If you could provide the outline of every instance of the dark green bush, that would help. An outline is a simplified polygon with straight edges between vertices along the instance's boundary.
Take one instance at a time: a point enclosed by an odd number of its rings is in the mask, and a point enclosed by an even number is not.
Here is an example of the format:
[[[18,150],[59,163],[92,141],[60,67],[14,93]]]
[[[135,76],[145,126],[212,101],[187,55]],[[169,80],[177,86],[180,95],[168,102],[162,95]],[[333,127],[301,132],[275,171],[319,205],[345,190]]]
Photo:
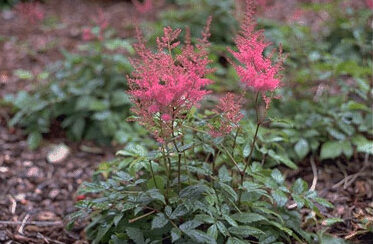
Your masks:
[[[113,140],[123,143],[131,138],[133,130],[125,120],[129,115],[129,98],[125,92],[127,88],[126,75],[130,72],[131,68],[128,58],[124,53],[133,53],[132,47],[127,40],[106,38],[102,41],[97,40],[89,42],[81,46],[79,53],[69,53],[63,50],[64,59],[54,64],[43,75],[49,74],[48,83],[35,88],[31,93],[22,91],[15,95],[8,96],[4,99],[15,107],[16,113],[10,122],[10,126],[18,125],[24,128],[27,134],[30,147],[35,149],[39,144],[43,134],[50,132],[52,124],[56,124],[65,131],[70,139],[77,140],[86,139],[95,140],[101,143],[107,143]]]

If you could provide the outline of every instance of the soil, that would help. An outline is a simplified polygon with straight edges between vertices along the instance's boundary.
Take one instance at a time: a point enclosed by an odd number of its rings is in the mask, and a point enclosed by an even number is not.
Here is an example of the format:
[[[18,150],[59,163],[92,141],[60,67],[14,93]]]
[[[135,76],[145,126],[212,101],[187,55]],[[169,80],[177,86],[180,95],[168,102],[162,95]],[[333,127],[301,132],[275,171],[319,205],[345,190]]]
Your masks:
[[[27,148],[26,138],[22,130],[6,127],[10,116],[10,111],[0,107],[0,243],[86,243],[83,229],[86,223],[79,223],[70,231],[65,230],[66,216],[75,211],[74,204],[85,197],[75,193],[82,182],[90,179],[95,169],[100,162],[114,158],[116,148],[103,148],[99,154],[83,151],[81,145],[92,147],[90,142],[73,143],[66,140],[60,131],[52,131],[39,150],[31,151]],[[129,1],[67,0],[49,0],[41,4],[45,15],[44,23],[30,23],[28,19],[19,15],[15,10],[0,11],[0,97],[23,89],[30,90],[39,85],[29,80],[21,80],[12,73],[17,69],[30,70],[34,75],[40,73],[47,65],[61,58],[60,48],[72,51],[82,42],[82,27],[92,26],[98,10],[102,10],[110,25],[119,31],[118,36],[125,37],[132,35],[130,26],[145,17],[152,18],[152,14],[145,16],[138,14]],[[329,227],[325,225],[317,226],[317,230],[326,230],[334,236],[342,237],[356,243],[373,243],[372,233],[366,233],[365,223],[373,224],[373,167],[372,158],[366,158],[362,155],[355,155],[354,159],[325,162],[314,162],[313,169],[309,159],[299,166],[298,171],[286,171],[290,182],[301,176],[310,184],[317,179],[315,187],[320,196],[324,197],[334,204],[334,209],[323,209],[322,213],[329,217],[340,218],[344,221]],[[72,152],[60,163],[51,163],[45,160],[53,145],[57,145],[62,143],[66,144]],[[308,222],[304,221],[304,227],[308,227]],[[312,214],[304,211],[304,216]]]

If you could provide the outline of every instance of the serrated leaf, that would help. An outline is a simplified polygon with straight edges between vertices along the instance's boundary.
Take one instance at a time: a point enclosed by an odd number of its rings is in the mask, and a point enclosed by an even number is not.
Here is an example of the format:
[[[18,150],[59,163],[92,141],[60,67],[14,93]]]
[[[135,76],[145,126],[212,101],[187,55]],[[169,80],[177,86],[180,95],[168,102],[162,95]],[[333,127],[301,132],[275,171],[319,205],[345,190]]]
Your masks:
[[[141,244],[145,243],[144,237],[142,231],[140,229],[131,227],[127,227],[126,230],[126,232],[129,238],[135,242],[137,244]]]
[[[192,220],[188,221],[184,223],[179,226],[180,230],[184,231],[182,232],[187,232],[192,229],[194,229],[201,225],[203,223],[200,221],[195,220]]]
[[[233,215],[232,214],[232,218],[237,221],[241,223],[247,224],[260,221],[266,220],[268,219],[259,214],[255,213],[237,213]]]
[[[344,141],[340,143],[342,144],[342,150],[344,155],[349,158],[353,155],[353,149],[350,141]]]
[[[297,169],[297,165],[293,162],[286,156],[281,154],[278,154],[272,150],[269,150],[268,153],[268,155],[276,161],[284,164],[290,168],[295,169]]]
[[[188,208],[183,204],[179,204],[176,208],[172,213],[170,216],[170,219],[175,219],[179,217],[183,216],[189,212]]]
[[[302,197],[296,194],[292,194],[292,197],[296,204],[297,204],[297,208],[300,209],[303,207],[305,202],[302,198]]]
[[[212,225],[208,228],[207,233],[208,235],[216,240],[218,237],[218,229],[216,225],[214,225],[216,224]]]
[[[277,189],[277,190],[272,191],[272,196],[275,201],[278,205],[278,206],[282,207],[287,203],[288,199],[286,195],[283,191]]]
[[[285,179],[281,173],[278,169],[274,169],[271,173],[271,177],[279,184],[283,184]]]
[[[216,240],[207,234],[199,230],[195,230],[193,229],[184,233],[194,240],[199,243],[214,244],[216,244]]]
[[[229,216],[225,214],[224,213],[223,217],[231,226],[236,227],[238,226],[238,223]]]
[[[260,235],[265,233],[259,229],[256,228],[251,226],[237,226],[235,227],[231,227],[228,229],[231,234],[241,236],[246,238],[250,236],[258,237]]]
[[[342,145],[340,142],[336,141],[327,141],[329,142],[325,142],[321,147],[320,158],[321,160],[328,159],[332,159],[337,157],[341,155],[342,153]]]
[[[314,200],[321,205],[329,208],[334,208],[334,205],[330,203],[330,202],[325,199],[317,197],[315,197]]]
[[[237,194],[232,187],[224,183],[220,182],[219,181],[219,185],[225,194],[230,200],[234,202],[238,200],[238,196]]]
[[[208,189],[205,185],[197,184],[199,185],[195,185],[189,186],[181,190],[179,194],[180,198],[185,198],[192,199],[199,198],[201,194],[202,194],[208,191]]]
[[[302,159],[309,153],[310,149],[308,142],[304,139],[301,139],[295,144],[294,149],[299,158]]]
[[[152,223],[151,229],[161,228],[165,226],[169,221],[165,216],[163,213],[159,213],[153,218]]]
[[[292,186],[292,191],[297,194],[301,194],[307,191],[308,190],[308,186],[307,182],[306,182],[300,178],[298,178],[294,183]]]
[[[225,165],[223,165],[219,170],[218,175],[221,182],[230,182],[232,179],[232,177],[231,177],[229,172]]]
[[[227,244],[247,244],[247,242],[239,239],[235,237],[229,237],[226,243]]]
[[[216,225],[222,235],[223,234],[225,236],[229,236],[229,232],[225,225],[220,221],[219,220],[216,224]]]
[[[245,158],[249,156],[251,149],[251,147],[249,143],[247,143],[243,149],[243,155]]]
[[[181,234],[180,230],[179,230],[175,228],[174,227],[171,231],[171,238],[173,243],[180,239],[181,238]]]

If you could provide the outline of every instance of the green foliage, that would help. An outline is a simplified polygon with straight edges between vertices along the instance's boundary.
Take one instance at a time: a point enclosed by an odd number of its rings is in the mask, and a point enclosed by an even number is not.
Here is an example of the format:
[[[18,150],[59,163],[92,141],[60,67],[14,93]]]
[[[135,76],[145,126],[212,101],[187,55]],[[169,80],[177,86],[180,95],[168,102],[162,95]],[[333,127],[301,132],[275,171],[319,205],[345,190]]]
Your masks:
[[[123,143],[131,139],[133,129],[126,122],[129,112],[130,105],[128,95],[124,92],[127,88],[126,75],[130,72],[131,68],[128,58],[124,53],[130,54],[134,51],[128,41],[120,39],[111,39],[107,37],[102,41],[93,41],[80,46],[80,53],[69,53],[63,50],[64,59],[56,63],[45,72],[41,73],[38,78],[48,80],[47,84],[39,86],[31,93],[22,91],[15,95],[9,95],[4,99],[15,107],[16,113],[9,123],[10,127],[17,125],[24,127],[29,136],[28,141],[31,148],[36,148],[41,141],[41,135],[50,132],[52,125],[56,123],[67,132],[68,137],[74,140],[89,139],[95,140],[101,143],[106,143],[113,140]],[[32,74],[23,70],[17,70],[16,74],[21,78],[28,79],[32,78]]]
[[[237,20],[233,16],[235,9],[235,0],[222,0],[218,1],[212,0],[175,0],[175,8],[167,9],[160,13],[159,21],[152,26],[157,30],[152,34],[157,37],[160,31],[161,32],[163,26],[170,26],[173,28],[183,28],[187,26],[190,28],[192,36],[199,36],[204,27],[209,16],[213,16],[213,21],[211,25],[211,41],[218,44],[232,43],[232,39],[233,35],[228,35],[225,33],[234,33],[238,26]]]
[[[259,159],[276,164],[276,158],[282,154],[271,149],[273,153],[265,159],[265,130],[259,134],[254,151],[254,160],[244,173],[244,179],[241,184],[240,173],[248,156],[247,146],[252,138],[252,131],[249,126],[235,138],[235,132],[225,138],[213,138],[205,133],[186,128],[184,144],[175,146],[163,145],[168,149],[151,151],[137,144],[130,144],[116,154],[120,157],[113,161],[103,163],[95,174],[93,182],[83,184],[78,194],[93,194],[97,197],[79,202],[77,206],[80,210],[72,216],[72,221],[77,218],[90,216],[92,222],[86,229],[87,237],[95,243],[132,243],[155,243],[165,241],[176,243],[248,243],[248,241],[270,242],[281,241],[287,242],[292,239],[311,243],[317,236],[300,229],[301,217],[297,210],[288,210],[287,205],[293,201],[297,204],[298,209],[305,208],[311,209],[321,216],[315,204],[316,203],[329,207],[333,206],[325,200],[317,197],[316,192],[309,190],[307,183],[299,179],[290,187],[285,187],[285,178],[278,169],[270,169],[255,160]],[[183,156],[180,167],[180,185],[178,181],[178,169],[179,155]]]
[[[370,56],[373,51],[371,41],[372,31],[368,24],[368,19],[372,17],[372,11],[347,9],[338,10],[322,7],[328,11],[334,21],[328,21],[321,32],[314,33],[309,27],[295,24],[287,25],[264,20],[260,22],[266,29],[267,37],[271,39],[277,44],[282,43],[285,52],[289,55],[286,64],[287,76],[294,80],[291,85],[293,89],[283,88],[281,102],[275,102],[270,116],[286,118],[281,122],[273,119],[271,127],[280,129],[286,136],[290,145],[288,146],[289,155],[292,159],[301,160],[309,154],[320,155],[320,159],[331,159],[342,156],[349,158],[355,153],[368,153],[373,154],[373,143],[370,139],[373,133],[373,116],[371,107],[373,90],[371,85],[372,69],[372,64]],[[322,5],[312,4],[305,7],[318,11]],[[312,89],[316,93],[311,93]]]

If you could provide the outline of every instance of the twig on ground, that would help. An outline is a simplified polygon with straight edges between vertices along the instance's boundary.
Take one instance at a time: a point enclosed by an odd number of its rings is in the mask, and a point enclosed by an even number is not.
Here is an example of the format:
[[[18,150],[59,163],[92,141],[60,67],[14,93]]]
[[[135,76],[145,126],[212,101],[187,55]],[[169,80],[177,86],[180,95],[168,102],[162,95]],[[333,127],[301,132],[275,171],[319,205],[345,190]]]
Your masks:
[[[13,203],[12,204],[10,210],[13,215],[14,215],[16,210],[17,204],[16,200],[10,195],[8,195],[9,200]]]
[[[33,221],[27,222],[27,220],[24,224],[24,225],[28,225],[45,226],[58,226],[63,225],[63,222],[61,221]],[[1,221],[0,219],[0,225],[18,225],[23,224],[24,221]]]
[[[23,220],[20,227],[19,226],[18,233],[19,233],[23,235],[24,234],[23,231],[24,228],[28,219],[30,218],[30,215],[28,214],[27,213]]]
[[[312,184],[310,188],[311,191],[314,191],[315,190],[318,179],[317,170],[315,162],[313,157],[311,155],[310,161],[313,173],[313,177],[314,175],[313,179]]]

